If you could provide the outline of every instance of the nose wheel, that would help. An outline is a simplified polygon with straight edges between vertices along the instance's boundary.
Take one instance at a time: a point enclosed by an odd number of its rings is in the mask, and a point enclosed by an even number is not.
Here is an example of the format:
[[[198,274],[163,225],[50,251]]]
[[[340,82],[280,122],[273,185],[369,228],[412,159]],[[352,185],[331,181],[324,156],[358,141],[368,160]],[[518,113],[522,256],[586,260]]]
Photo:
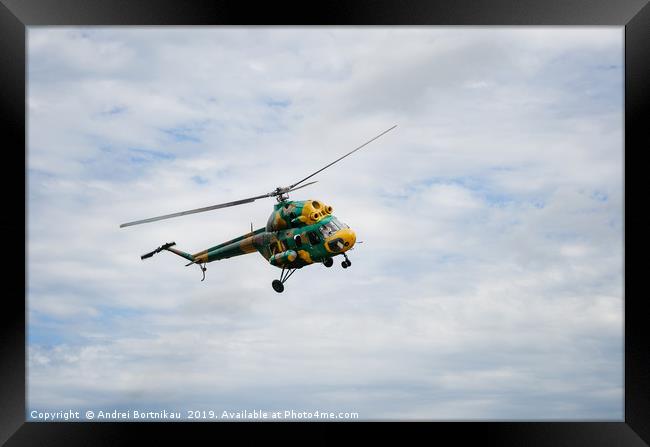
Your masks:
[[[348,258],[346,254],[344,253],[343,255],[345,259],[341,264],[341,265],[344,269],[350,267],[352,263],[351,262]]]
[[[332,266],[333,264],[333,259],[331,258],[327,258],[324,262],[323,260],[323,265],[328,268]]]

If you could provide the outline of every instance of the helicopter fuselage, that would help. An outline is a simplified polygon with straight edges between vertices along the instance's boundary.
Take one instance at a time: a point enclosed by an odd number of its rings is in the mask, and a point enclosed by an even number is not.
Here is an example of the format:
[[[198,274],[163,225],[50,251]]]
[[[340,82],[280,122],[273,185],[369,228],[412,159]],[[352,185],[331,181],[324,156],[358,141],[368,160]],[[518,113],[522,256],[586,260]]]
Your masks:
[[[332,213],[333,208],[314,199],[304,201],[284,201],[276,204],[266,226],[249,233],[194,254],[190,255],[171,248],[168,249],[198,264],[202,264],[258,251],[270,264],[283,269],[292,269],[319,262],[324,262],[337,255],[344,253],[353,247],[356,241],[356,236],[353,230],[339,221]]]

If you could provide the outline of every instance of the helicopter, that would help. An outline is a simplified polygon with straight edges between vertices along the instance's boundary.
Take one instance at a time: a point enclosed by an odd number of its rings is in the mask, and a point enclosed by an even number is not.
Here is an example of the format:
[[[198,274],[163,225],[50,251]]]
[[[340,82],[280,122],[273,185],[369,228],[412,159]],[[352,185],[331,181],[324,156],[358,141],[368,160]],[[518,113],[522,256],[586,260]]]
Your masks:
[[[318,200],[289,201],[289,193],[313,184],[318,181],[304,182],[394,129],[395,125],[332,162],[297,182],[285,187],[279,187],[268,193],[257,196],[229,202],[120,224],[120,228],[250,203],[262,198],[275,197],[277,201],[265,227],[254,230],[252,224],[250,232],[196,253],[190,254],[174,248],[176,242],[168,242],[140,257],[145,260],[162,251],[168,251],[190,261],[186,266],[197,265],[201,268],[204,282],[207,263],[258,251],[271,265],[282,269],[280,278],[272,281],[272,288],[279,293],[284,292],[284,284],[296,270],[308,265],[320,263],[329,268],[333,265],[333,257],[342,255],[344,259],[340,264],[345,270],[352,265],[346,252],[356,244],[356,234],[348,225],[341,222],[332,214],[333,207]]]

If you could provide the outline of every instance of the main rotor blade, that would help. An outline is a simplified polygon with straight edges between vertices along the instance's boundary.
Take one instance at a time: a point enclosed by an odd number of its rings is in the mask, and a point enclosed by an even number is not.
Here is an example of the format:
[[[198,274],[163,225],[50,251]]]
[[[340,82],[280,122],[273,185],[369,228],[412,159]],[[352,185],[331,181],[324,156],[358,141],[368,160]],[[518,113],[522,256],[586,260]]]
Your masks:
[[[308,179],[319,173],[346,157],[357,151],[395,128],[398,125],[394,125],[394,126],[386,130],[380,134],[369,140],[360,146],[351,151],[317,171],[306,177],[296,183],[292,184],[289,188],[293,188]]]
[[[309,186],[318,182],[319,181],[313,181],[308,183],[307,183],[303,185],[293,188],[289,189],[287,192],[295,191],[296,190],[303,188],[307,186]]]
[[[216,209],[239,205],[252,202],[258,199],[271,196],[271,193],[267,194],[245,199],[224,203],[206,207],[164,215],[136,221],[125,223],[120,225],[120,228],[147,223],[153,222],[166,219],[213,210]]]

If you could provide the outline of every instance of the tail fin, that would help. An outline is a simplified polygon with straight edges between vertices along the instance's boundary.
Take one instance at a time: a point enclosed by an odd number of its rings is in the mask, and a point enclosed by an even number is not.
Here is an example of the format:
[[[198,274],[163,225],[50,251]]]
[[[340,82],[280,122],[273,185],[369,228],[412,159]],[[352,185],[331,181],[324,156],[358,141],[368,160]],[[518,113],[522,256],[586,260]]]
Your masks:
[[[152,251],[141,256],[142,261],[143,260],[151,257],[155,254],[165,250],[169,251],[191,261],[194,261],[194,257],[190,254],[176,249],[170,248],[175,245],[176,245],[174,241],[163,245]]]

